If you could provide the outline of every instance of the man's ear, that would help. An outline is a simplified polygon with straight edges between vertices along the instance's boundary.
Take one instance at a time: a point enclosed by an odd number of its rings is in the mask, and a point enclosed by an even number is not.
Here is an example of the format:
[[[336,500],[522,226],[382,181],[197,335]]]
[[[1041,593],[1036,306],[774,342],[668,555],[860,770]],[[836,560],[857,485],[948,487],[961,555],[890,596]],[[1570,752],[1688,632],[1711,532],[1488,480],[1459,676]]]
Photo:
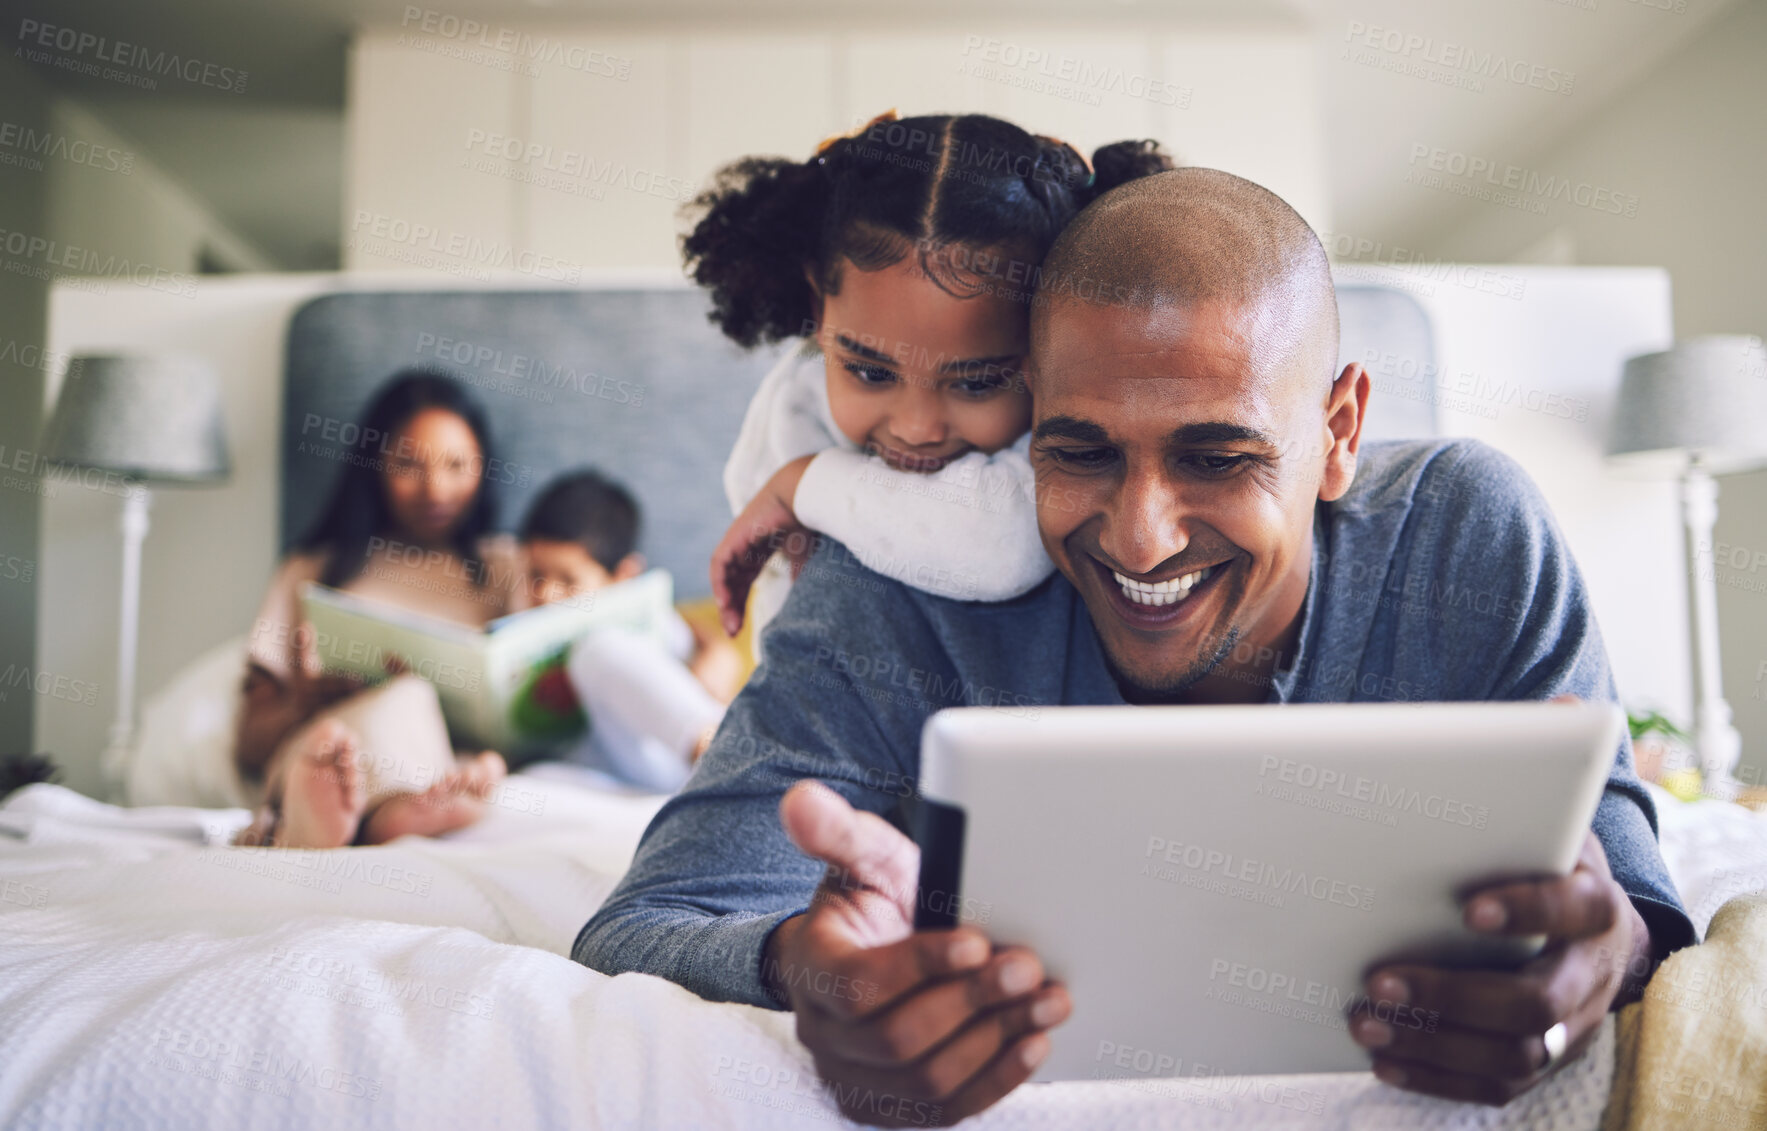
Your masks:
[[[1342,497],[1353,481],[1371,381],[1362,365],[1353,362],[1348,364],[1334,382],[1326,403],[1325,437],[1329,443],[1318,497],[1321,501],[1330,502]]]
[[[634,552],[624,557],[617,565],[612,575],[612,580],[617,581],[629,580],[636,577],[644,571],[646,563],[642,553]]]

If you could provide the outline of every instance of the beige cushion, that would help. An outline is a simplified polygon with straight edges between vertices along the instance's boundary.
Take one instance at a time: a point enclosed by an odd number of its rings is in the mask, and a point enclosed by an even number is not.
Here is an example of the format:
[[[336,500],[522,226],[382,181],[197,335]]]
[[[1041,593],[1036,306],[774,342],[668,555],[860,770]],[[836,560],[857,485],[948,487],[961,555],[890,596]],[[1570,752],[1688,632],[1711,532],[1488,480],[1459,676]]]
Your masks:
[[[1626,1006],[1618,1016],[1615,1084],[1602,1124],[1604,1131],[1638,1131],[1674,1127],[1767,1128],[1767,963],[1767,892],[1730,899],[1713,917],[1704,943],[1675,952],[1654,972],[1641,1002]]]

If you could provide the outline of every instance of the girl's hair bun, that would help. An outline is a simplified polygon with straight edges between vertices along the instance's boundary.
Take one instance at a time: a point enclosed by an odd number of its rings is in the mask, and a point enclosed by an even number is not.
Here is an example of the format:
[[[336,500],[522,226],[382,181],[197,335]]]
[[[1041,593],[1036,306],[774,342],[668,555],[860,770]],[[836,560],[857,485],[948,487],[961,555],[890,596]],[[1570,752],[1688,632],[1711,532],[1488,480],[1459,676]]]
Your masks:
[[[1176,168],[1175,159],[1153,139],[1120,141],[1102,146],[1095,150],[1092,163],[1095,176],[1093,188],[1095,194],[1101,194],[1129,181]]]

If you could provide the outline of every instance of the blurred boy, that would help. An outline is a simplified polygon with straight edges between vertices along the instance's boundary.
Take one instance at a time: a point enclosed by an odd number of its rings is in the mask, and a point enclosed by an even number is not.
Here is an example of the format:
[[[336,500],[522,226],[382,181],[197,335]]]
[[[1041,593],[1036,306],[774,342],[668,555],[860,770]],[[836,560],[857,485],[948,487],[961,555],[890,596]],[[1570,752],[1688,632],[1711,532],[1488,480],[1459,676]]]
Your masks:
[[[601,770],[636,785],[660,791],[678,790],[714,732],[741,680],[741,657],[728,639],[692,625],[671,611],[660,638],[615,627],[594,631],[573,646],[565,669],[589,721],[589,735],[565,760]],[[559,476],[542,491],[524,519],[520,534],[528,572],[528,593],[536,603],[570,602],[601,588],[637,577],[644,569],[644,559],[636,551],[641,516],[635,500],[623,487],[590,469]]]

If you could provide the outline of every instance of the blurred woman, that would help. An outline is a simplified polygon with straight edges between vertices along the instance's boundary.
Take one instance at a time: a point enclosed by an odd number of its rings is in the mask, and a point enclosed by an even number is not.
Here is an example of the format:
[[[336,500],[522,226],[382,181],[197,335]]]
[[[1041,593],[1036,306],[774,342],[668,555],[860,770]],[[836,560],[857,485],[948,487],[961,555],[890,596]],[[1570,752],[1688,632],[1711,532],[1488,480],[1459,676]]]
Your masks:
[[[252,630],[235,756],[243,780],[265,787],[268,808],[255,839],[304,847],[332,847],[324,842],[348,832],[345,842],[379,843],[400,834],[435,835],[471,823],[481,812],[484,797],[504,775],[503,759],[491,752],[437,768],[428,790],[380,799],[358,779],[365,769],[349,727],[307,725],[360,690],[358,681],[321,674],[320,643],[301,615],[301,592],[309,581],[477,628],[512,608],[523,575],[512,539],[493,537],[496,482],[507,477],[509,468],[496,459],[484,411],[464,387],[444,375],[408,370],[393,376],[377,393],[341,456],[343,469],[326,509],[275,572]],[[302,812],[284,824],[285,801]]]

